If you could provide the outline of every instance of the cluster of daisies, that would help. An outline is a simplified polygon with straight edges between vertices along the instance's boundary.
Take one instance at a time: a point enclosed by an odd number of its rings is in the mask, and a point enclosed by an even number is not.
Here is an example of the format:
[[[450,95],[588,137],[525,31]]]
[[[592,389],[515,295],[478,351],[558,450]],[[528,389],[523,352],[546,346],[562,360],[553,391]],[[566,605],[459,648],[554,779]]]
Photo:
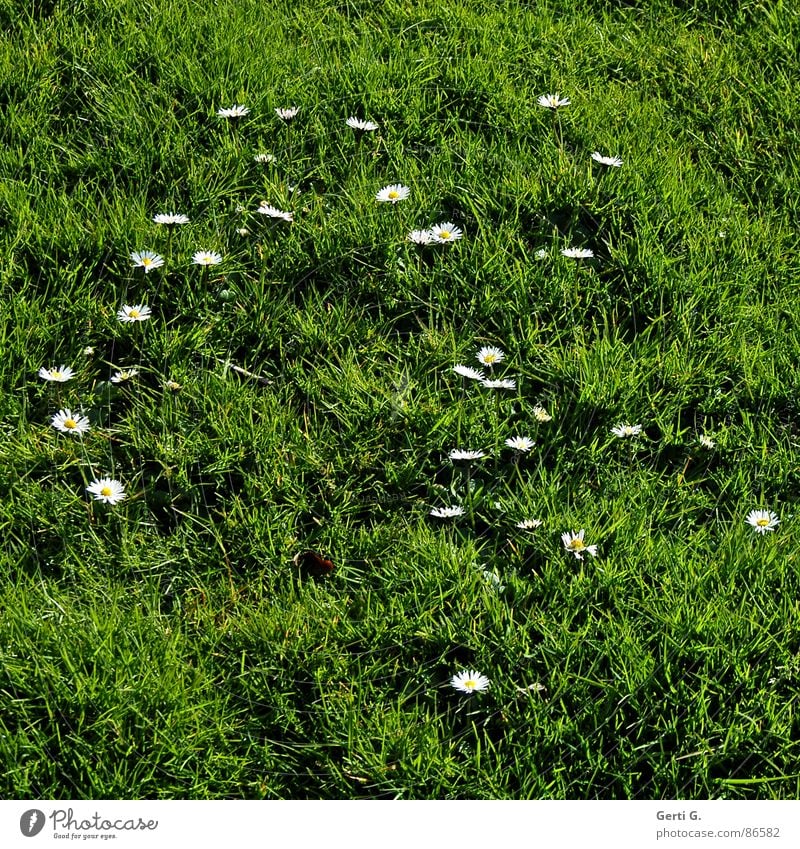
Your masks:
[[[118,480],[108,477],[100,477],[94,479],[85,489],[96,500],[111,505],[116,505],[127,497],[123,484]],[[70,409],[60,409],[51,419],[51,425],[60,432],[76,437],[83,437],[91,428],[90,421],[86,416],[75,413]],[[38,373],[39,377],[48,382],[57,383],[64,383],[72,379],[76,375],[72,368],[64,365],[50,368],[42,367]],[[122,373],[119,372],[111,378],[112,382],[121,382],[124,378],[120,377]]]
[[[474,381],[488,389],[516,389],[516,379],[487,377],[484,371],[458,363],[452,370],[466,381]],[[582,561],[586,554],[596,558],[599,546],[585,542],[585,529],[562,532],[561,538],[565,551]],[[780,521],[774,512],[756,509],[749,513],[746,520],[756,532],[762,534],[775,530]],[[494,346],[484,346],[475,354],[478,361],[492,373],[495,366],[505,360],[504,350]],[[506,438],[504,444],[515,453],[517,459],[531,451],[535,446],[535,440],[529,435],[516,435]],[[470,463],[485,459],[488,455],[484,450],[454,449],[449,454],[449,459],[455,464],[465,464],[468,471]],[[626,423],[611,427],[611,434],[621,440],[635,440],[643,434],[643,425]],[[428,512],[431,517],[439,519],[453,519],[463,516],[467,512],[463,506],[457,505],[435,507]],[[525,531],[532,531],[544,524],[541,519],[526,518],[517,522],[516,527]],[[552,417],[542,405],[536,405],[532,412],[533,419],[539,424],[551,421]],[[702,449],[711,450],[717,443],[705,433],[697,435],[697,442]],[[483,571],[487,580],[497,586],[500,580],[495,573]]]
[[[516,389],[516,379],[487,377],[482,370],[459,364],[453,367],[453,371],[468,381],[472,380],[480,383],[483,387],[493,389]],[[578,531],[564,532],[561,537],[565,550],[582,560],[585,554],[597,557],[597,545],[585,543],[585,528]],[[505,352],[496,346],[484,346],[477,352],[476,357],[481,364],[491,371],[494,367],[505,360]],[[518,458],[530,452],[535,446],[535,440],[529,435],[516,435],[507,438],[504,443],[506,447],[512,450]],[[454,449],[449,454],[449,459],[454,463],[468,464],[485,458],[488,454],[481,450]],[[465,514],[465,508],[460,505],[431,508],[429,515],[435,518],[444,519],[456,518]],[[550,422],[553,418],[543,406],[537,404],[532,411],[533,419],[539,424]],[[541,519],[525,518],[516,523],[516,527],[525,531],[532,531],[544,524]],[[497,585],[500,580],[491,572],[485,575],[489,581]]]
[[[442,244],[455,242],[463,237],[463,230],[450,221],[433,225],[426,229],[414,229],[408,233],[407,240],[418,245]],[[401,184],[390,184],[379,190],[375,196],[377,202],[395,204],[410,197],[410,188]]]

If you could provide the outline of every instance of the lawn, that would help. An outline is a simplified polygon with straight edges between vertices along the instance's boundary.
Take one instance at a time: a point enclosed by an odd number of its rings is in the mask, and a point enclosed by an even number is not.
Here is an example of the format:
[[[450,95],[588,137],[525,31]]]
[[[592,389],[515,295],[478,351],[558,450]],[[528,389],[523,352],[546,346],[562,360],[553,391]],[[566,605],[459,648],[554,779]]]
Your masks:
[[[797,798],[800,793],[800,574],[798,570],[799,421],[800,13],[791,2],[513,2],[181,0],[0,0],[0,422],[0,795],[7,798],[381,798],[422,799]]]

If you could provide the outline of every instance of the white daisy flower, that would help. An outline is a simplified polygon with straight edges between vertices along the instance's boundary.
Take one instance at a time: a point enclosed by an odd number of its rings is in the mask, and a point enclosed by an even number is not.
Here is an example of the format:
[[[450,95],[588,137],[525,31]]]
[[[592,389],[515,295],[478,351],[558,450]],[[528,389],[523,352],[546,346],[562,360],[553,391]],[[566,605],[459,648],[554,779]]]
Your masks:
[[[126,382],[138,376],[139,372],[135,369],[131,369],[129,370],[122,370],[116,371],[114,375],[110,379],[111,383],[118,384]]]
[[[467,366],[459,364],[453,367],[453,371],[462,376],[474,380],[484,380],[485,376],[483,372],[479,370],[473,369]]]
[[[591,154],[591,158],[595,161],[606,166],[619,167],[622,165],[622,161],[619,157],[609,156],[604,156],[596,151]]]
[[[198,265],[207,266],[219,264],[222,260],[222,256],[218,253],[210,251],[198,251],[193,256],[193,263]]]
[[[151,311],[150,306],[143,304],[133,306],[125,305],[118,311],[117,316],[119,320],[124,323],[128,323],[145,321],[151,317]]]
[[[154,216],[153,220],[155,223],[169,226],[189,223],[189,217],[183,214],[171,213],[159,213]]]
[[[524,453],[529,451],[534,447],[535,443],[531,438],[524,436],[515,436],[517,437],[512,437],[505,440],[506,445],[516,451]]]
[[[539,527],[543,524],[543,521],[539,519],[526,519],[520,521],[516,523],[516,528],[523,530],[533,530]]]
[[[549,254],[548,250],[545,248],[541,248],[536,250],[534,254],[535,259],[539,260],[543,260],[547,258]]]
[[[433,239],[436,243],[447,243],[455,241],[462,238],[463,234],[462,230],[451,222],[445,222],[435,225],[431,228],[431,232]]]
[[[263,201],[258,208],[257,212],[263,215],[274,218],[278,218],[288,222],[293,222],[293,213],[289,212],[283,211]]]
[[[583,559],[584,551],[593,557],[597,557],[597,545],[586,545],[584,541],[584,531],[582,528],[578,533],[572,532],[566,532],[562,534],[562,541],[566,550],[572,552],[577,559]]]
[[[591,249],[587,249],[574,247],[575,248],[566,248],[561,250],[561,254],[566,257],[577,259],[591,258],[595,255]]]
[[[44,380],[52,382],[65,382],[69,380],[74,376],[74,372],[69,366],[62,365],[57,368],[51,368],[41,367],[37,375]]]
[[[55,428],[62,432],[80,436],[87,432],[90,428],[90,424],[88,418],[73,413],[68,409],[63,409],[53,416],[51,420],[51,425]]]
[[[777,515],[773,512],[766,510],[752,510],[748,515],[746,520],[754,529],[758,533],[763,534],[769,531],[774,531],[780,521]]]
[[[353,129],[364,132],[371,132],[377,130],[380,126],[372,121],[362,120],[355,117],[350,117],[346,120],[346,124]]]
[[[375,199],[379,202],[383,202],[396,203],[409,197],[410,192],[409,188],[400,184],[392,184],[384,187],[376,194]]]
[[[95,348],[92,346],[88,346],[84,348],[83,353],[86,356],[93,356],[95,352]]]
[[[289,107],[287,108],[275,108],[275,111],[278,116],[285,121],[290,121],[298,115],[299,111],[299,107]]]
[[[407,240],[419,245],[426,245],[431,244],[434,240],[433,233],[429,230],[412,230],[407,236]]]
[[[715,441],[708,436],[703,434],[698,437],[698,441],[701,447],[709,450],[714,448],[716,444]]]
[[[505,356],[504,352],[497,347],[491,346],[485,346],[476,354],[476,358],[484,365],[491,367],[504,360]]]
[[[428,515],[438,518],[452,518],[460,516],[464,514],[464,508],[458,505],[449,507],[433,508]]]
[[[112,505],[114,505],[126,498],[126,494],[123,486],[120,481],[109,478],[100,478],[93,481],[86,489],[96,500]]]
[[[272,164],[276,162],[276,158],[273,154],[267,153],[259,153],[254,156],[254,162],[261,164]]]
[[[538,405],[533,408],[532,413],[536,421],[540,423],[545,423],[551,421],[552,417],[548,413],[542,406]]]
[[[472,461],[485,457],[485,452],[478,450],[469,450],[455,449],[450,451],[449,457],[451,461]]]
[[[490,684],[490,680],[485,676],[473,670],[466,670],[458,673],[451,678],[450,685],[455,689],[461,692],[469,694],[486,690]]]
[[[614,435],[620,438],[634,437],[640,435],[642,430],[642,425],[635,425],[625,424],[612,428],[611,431]]]
[[[148,273],[152,270],[160,267],[164,265],[164,259],[159,255],[151,251],[142,251],[140,252],[133,252],[130,254],[134,267],[143,267],[145,272]]]
[[[236,232],[240,236],[245,237],[249,235],[250,231],[246,228],[237,228]]]
[[[236,118],[243,117],[249,114],[250,109],[242,105],[234,105],[233,107],[227,108],[222,108],[217,111],[217,116],[228,118]]]
[[[506,389],[511,390],[516,389],[516,380],[512,379],[487,379],[480,382],[484,388],[495,389]]]
[[[558,93],[553,94],[541,95],[537,101],[539,105],[546,108],[555,109],[564,106],[570,105],[570,100],[566,97],[560,97]]]
[[[172,392],[176,392],[182,389],[182,385],[179,383],[171,379],[170,379],[165,382],[164,386]]]

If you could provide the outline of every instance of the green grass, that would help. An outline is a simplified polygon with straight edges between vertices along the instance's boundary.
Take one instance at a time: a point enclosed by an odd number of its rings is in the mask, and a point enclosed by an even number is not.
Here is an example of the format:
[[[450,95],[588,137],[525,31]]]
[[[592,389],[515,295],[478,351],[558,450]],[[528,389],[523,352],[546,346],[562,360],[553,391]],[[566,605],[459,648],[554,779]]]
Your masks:
[[[7,798],[794,798],[800,793],[798,706],[800,619],[795,506],[800,493],[798,281],[800,15],[788,2],[514,3],[281,3],[105,0],[24,3],[0,0],[0,342],[0,532],[4,541],[0,612],[0,791]],[[513,392],[462,384],[451,367],[471,363],[482,345],[498,345],[507,355],[495,371],[518,382]],[[465,230],[461,241],[420,250],[404,239],[409,230],[449,220]],[[98,474],[120,478],[129,497],[112,509],[91,501],[84,488]],[[81,441],[55,431],[48,421],[62,407],[86,411],[93,428]],[[333,557],[337,570],[319,581],[301,573],[292,558],[307,547]],[[447,457],[453,448],[481,448],[491,455],[472,466],[470,493]],[[465,698],[447,684],[463,668],[489,676],[489,691]],[[584,528],[599,557],[579,561],[563,549],[560,534]],[[782,520],[774,532],[757,536],[744,518],[754,508],[774,510]],[[374,202],[375,192],[394,181],[411,187],[411,198],[394,206]],[[142,248],[164,254],[166,265],[145,276],[128,258]],[[153,319],[133,326],[116,321],[122,304],[149,303]],[[536,449],[514,462],[503,441],[514,434],[536,437]],[[77,372],[68,384],[44,383],[37,370],[65,363]],[[151,216],[169,210],[190,215],[171,239]],[[254,214],[261,200],[295,212],[291,226]],[[536,104],[539,94],[558,91],[572,102],[556,116]],[[359,142],[343,121],[352,113],[380,123]],[[199,249],[220,251],[224,262],[203,272],[190,261]],[[640,439],[620,441],[609,430],[624,421],[644,426]],[[252,110],[236,125],[215,115],[236,102]],[[430,518],[432,506],[465,505],[456,521]],[[560,249],[591,246],[594,260],[569,261]],[[620,169],[592,164],[594,150],[624,159]],[[288,126],[272,110],[291,104],[301,111]],[[139,377],[116,387],[108,377],[133,367]],[[524,517],[544,520],[533,533],[515,528]],[[275,154],[274,165],[253,162],[259,151]],[[498,574],[502,591],[483,578],[482,568]],[[554,418],[537,424],[537,404]]]

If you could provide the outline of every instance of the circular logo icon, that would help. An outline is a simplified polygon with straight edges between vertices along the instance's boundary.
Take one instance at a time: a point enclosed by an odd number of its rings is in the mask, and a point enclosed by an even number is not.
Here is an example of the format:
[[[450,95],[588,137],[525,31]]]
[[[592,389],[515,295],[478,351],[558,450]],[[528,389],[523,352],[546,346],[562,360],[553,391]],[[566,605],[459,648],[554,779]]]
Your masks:
[[[20,829],[23,835],[29,837],[33,837],[39,834],[42,830],[45,824],[45,815],[41,810],[35,809],[30,809],[22,814],[20,821]]]

